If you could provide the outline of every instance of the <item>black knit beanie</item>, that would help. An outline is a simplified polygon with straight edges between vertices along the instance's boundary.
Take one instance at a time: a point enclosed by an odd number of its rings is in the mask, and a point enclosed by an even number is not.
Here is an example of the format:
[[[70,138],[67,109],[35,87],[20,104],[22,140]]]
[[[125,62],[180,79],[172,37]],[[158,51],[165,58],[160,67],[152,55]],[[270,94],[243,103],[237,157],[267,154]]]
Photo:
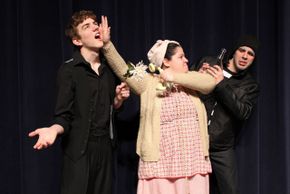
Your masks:
[[[231,50],[231,52],[229,52],[229,58],[227,59],[231,59],[233,56],[233,55],[238,48],[244,46],[250,47],[254,51],[255,55],[256,55],[258,51],[259,45],[260,44],[256,37],[251,35],[247,35],[240,37],[236,42]]]

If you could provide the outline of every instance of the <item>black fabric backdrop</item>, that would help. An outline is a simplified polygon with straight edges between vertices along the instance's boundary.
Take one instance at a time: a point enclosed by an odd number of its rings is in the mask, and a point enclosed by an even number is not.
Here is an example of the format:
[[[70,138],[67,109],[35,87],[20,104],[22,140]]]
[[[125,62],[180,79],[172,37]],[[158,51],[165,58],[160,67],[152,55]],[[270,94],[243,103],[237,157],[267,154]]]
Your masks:
[[[235,39],[241,34],[256,34],[261,42],[257,65],[253,69],[261,88],[261,92],[256,109],[246,126],[240,134],[237,150],[241,187],[242,194],[290,194],[290,170],[289,166],[290,154],[290,108],[289,104],[290,94],[289,78],[290,70],[289,62],[290,54],[290,0],[270,0],[266,1],[254,0],[241,0],[237,1],[227,0],[137,0],[86,0],[77,0],[73,1],[63,0],[48,1],[18,0],[2,0],[0,9],[1,19],[1,29],[0,92],[0,128],[1,132],[0,139],[0,194],[59,194],[61,160],[60,139],[53,146],[43,151],[35,151],[31,148],[37,139],[30,139],[26,136],[30,131],[38,127],[49,126],[52,118],[55,100],[55,85],[56,71],[63,61],[69,59],[72,51],[71,45],[64,36],[64,27],[73,11],[84,9],[94,10],[97,15],[108,15],[112,29],[112,39],[119,51],[125,59],[136,63],[141,60],[146,61],[146,54],[151,45],[158,39],[175,39],[183,45],[186,54],[191,63],[196,62],[202,55],[216,55],[222,47],[229,48]],[[134,146],[138,123],[138,100],[137,96],[133,96],[125,103],[125,111],[119,115],[119,141],[121,145],[116,153],[117,178],[115,183],[116,193],[123,194],[134,193],[136,184],[136,156],[134,152]]]

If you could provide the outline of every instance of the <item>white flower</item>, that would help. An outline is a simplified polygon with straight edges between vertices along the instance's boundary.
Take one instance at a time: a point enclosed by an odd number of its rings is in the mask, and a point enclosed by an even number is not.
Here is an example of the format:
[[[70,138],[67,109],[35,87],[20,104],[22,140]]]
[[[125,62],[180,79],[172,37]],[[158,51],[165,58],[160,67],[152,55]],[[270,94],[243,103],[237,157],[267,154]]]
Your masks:
[[[148,66],[144,65],[143,61],[138,62],[136,65],[135,65],[130,62],[126,65],[128,65],[128,69],[126,74],[123,76],[127,78],[129,77],[132,77],[138,81],[142,80],[147,73],[146,71],[147,67]]]

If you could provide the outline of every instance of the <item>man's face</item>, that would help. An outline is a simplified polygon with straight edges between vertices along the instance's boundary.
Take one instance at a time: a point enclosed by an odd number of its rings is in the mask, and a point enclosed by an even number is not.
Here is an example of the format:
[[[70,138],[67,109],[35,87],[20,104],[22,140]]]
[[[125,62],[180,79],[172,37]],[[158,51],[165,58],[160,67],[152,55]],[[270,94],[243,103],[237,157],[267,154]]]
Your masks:
[[[255,58],[255,54],[253,50],[249,47],[245,46],[240,46],[235,52],[233,56],[233,69],[237,72],[244,70],[246,70],[253,62]]]
[[[73,39],[73,43],[78,46],[80,46],[83,48],[93,49],[93,50],[102,48],[103,46],[103,42],[100,38],[99,30],[99,26],[97,22],[91,18],[87,18],[81,23],[77,26],[77,28],[78,34],[80,38],[77,38]]]

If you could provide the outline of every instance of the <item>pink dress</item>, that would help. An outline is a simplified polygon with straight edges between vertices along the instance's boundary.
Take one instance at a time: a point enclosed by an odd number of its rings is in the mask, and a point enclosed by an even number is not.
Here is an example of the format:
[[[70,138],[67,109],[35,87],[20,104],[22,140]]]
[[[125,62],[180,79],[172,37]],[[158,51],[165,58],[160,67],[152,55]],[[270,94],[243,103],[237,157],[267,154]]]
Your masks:
[[[179,179],[183,180],[187,180],[186,183],[196,175],[205,177],[205,181],[208,181],[208,175],[211,171],[211,165],[209,160],[205,158],[202,147],[197,112],[191,97],[182,91],[180,92],[174,92],[162,99],[160,122],[161,126],[160,131],[160,159],[156,162],[144,162],[140,158],[138,176],[139,176],[138,193],[143,194],[147,192],[141,192],[140,189],[144,191],[147,184],[150,187],[150,181],[155,181],[153,185],[156,185],[156,181],[164,179],[170,179],[175,181]],[[159,183],[163,184],[164,188],[168,188],[165,183],[164,180]],[[172,180],[169,184],[173,184]]]

